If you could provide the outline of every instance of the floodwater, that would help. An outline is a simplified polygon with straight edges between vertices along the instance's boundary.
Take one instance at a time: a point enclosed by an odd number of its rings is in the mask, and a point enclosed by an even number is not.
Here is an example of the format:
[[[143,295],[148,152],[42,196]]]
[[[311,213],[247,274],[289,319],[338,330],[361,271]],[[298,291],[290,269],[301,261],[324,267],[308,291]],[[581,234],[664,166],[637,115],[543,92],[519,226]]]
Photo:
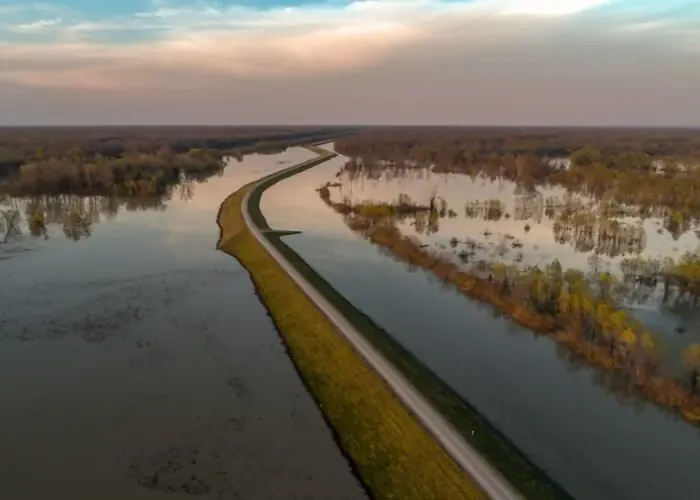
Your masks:
[[[532,192],[523,192],[513,182],[501,179],[496,180],[457,174],[438,174],[420,170],[393,179],[389,174],[380,179],[368,179],[366,175],[353,178],[347,171],[337,179],[342,185],[330,191],[333,201],[348,199],[354,203],[370,200],[376,202],[395,202],[400,194],[405,194],[418,204],[427,205],[434,189],[437,196],[443,199],[454,214],[440,219],[437,231],[417,230],[415,223],[405,222],[399,226],[403,234],[418,236],[425,244],[448,246],[452,237],[476,242],[485,251],[477,254],[496,256],[499,261],[542,266],[558,259],[564,269],[571,268],[588,271],[591,256],[596,255],[602,268],[620,276],[619,264],[625,257],[660,258],[670,257],[677,260],[683,253],[697,250],[700,246],[700,239],[692,226],[681,232],[671,233],[662,227],[665,217],[660,210],[643,220],[630,217],[600,217],[602,205],[585,196],[569,195],[561,186],[539,186]],[[560,216],[566,207],[581,217],[578,229],[572,221],[565,223]],[[605,222],[614,221],[608,231],[609,239],[603,236]],[[488,210],[490,200],[500,205],[500,210]],[[586,215],[591,215],[591,221],[588,225]],[[512,241],[521,244],[513,248]]]
[[[695,465],[700,462],[700,430],[631,394],[610,374],[581,364],[568,356],[546,337],[537,337],[506,319],[494,317],[489,306],[473,302],[447,289],[420,269],[411,273],[405,264],[398,263],[349,231],[340,217],[323,204],[314,190],[329,181],[346,160],[340,157],[274,185],[262,198],[262,210],[272,228],[301,230],[302,234],[287,236],[284,240],[329,282],[431,368],[504,433],[537,464],[576,498],[603,500],[677,500],[700,497],[700,476]]]
[[[432,194],[445,200],[447,215],[438,219],[433,228],[420,218],[407,219],[397,224],[403,235],[412,236],[468,268],[480,260],[502,262],[523,268],[536,265],[543,269],[557,258],[563,269],[575,269],[588,273],[596,269],[609,272],[622,280],[623,274],[620,264],[627,258],[655,259],[660,262],[667,257],[677,261],[686,253],[698,252],[700,239],[695,220],[673,232],[666,229],[672,214],[657,208],[644,218],[630,216],[636,207],[623,207],[628,212],[618,216],[604,216],[603,205],[585,196],[568,194],[561,186],[538,186],[535,191],[522,191],[513,182],[456,174],[438,174],[425,170],[413,170],[397,176],[385,171],[379,179],[370,179],[367,174],[353,176],[346,170],[338,179],[331,172],[319,185],[328,181],[341,182],[340,186],[330,188],[332,200],[338,202],[346,200],[354,204],[369,200],[373,202],[396,202],[401,194],[419,205],[427,205]],[[624,298],[624,304],[633,315],[660,337],[667,349],[670,369],[677,373],[681,373],[683,350],[690,344],[700,342],[700,316],[698,309],[673,299],[663,302],[663,283],[649,287],[639,284],[630,286]],[[563,215],[565,209],[573,214],[568,220]],[[338,169],[344,161],[337,160]]]
[[[314,156],[305,149],[293,148],[277,155],[250,155],[240,163],[233,160],[221,176],[174,192],[172,199],[128,208],[102,199],[56,198],[33,201],[49,206],[49,219],[59,221],[76,211],[94,218],[91,226],[49,224],[47,236],[32,237],[24,219],[20,226],[24,234],[0,246],[0,495],[3,500],[67,498],[74,500],[145,500],[188,498],[194,494],[203,499],[357,499],[366,497],[313,402],[298,378],[272,323],[255,294],[247,273],[232,257],[215,250],[219,232],[215,221],[220,202],[238,187],[275,170]],[[24,210],[27,200],[5,200],[0,205]]]

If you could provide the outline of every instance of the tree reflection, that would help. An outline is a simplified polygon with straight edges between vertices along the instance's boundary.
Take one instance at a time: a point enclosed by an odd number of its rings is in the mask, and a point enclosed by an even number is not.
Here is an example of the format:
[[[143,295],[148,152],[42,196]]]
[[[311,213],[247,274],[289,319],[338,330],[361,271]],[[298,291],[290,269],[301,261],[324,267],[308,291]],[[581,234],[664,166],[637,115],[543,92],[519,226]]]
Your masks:
[[[137,198],[121,198],[113,196],[85,196],[61,194],[37,195],[25,198],[16,198],[6,197],[0,200],[0,237],[3,242],[19,239],[24,235],[23,226],[31,237],[49,239],[51,226],[60,226],[65,237],[72,241],[81,241],[91,236],[94,224],[99,223],[102,218],[109,220],[114,220],[122,209],[129,211],[166,210],[166,201],[171,198],[172,193],[168,192],[162,196]],[[191,196],[194,187],[190,184],[179,191],[182,196]]]
[[[489,221],[499,221],[505,212],[505,205],[498,199],[489,199],[491,200],[480,201],[478,200],[467,202],[465,208],[465,213],[468,218],[482,218]]]
[[[87,238],[91,235],[91,230],[92,222],[90,213],[73,209],[65,214],[64,217],[62,226],[64,235],[70,240],[75,241]]]
[[[516,187],[515,200],[514,219],[517,221],[531,220],[539,224],[542,221],[544,212],[544,197],[538,190],[529,190],[524,192]]]
[[[474,175],[473,180],[480,177],[486,182],[506,182],[513,186],[513,219],[517,221],[531,221],[539,225],[545,218],[550,221],[553,239],[560,244],[571,246],[576,252],[603,255],[611,258],[641,254],[647,247],[647,231],[644,226],[644,220],[652,218],[676,240],[685,233],[696,228],[698,220],[663,206],[626,204],[617,200],[615,190],[608,190],[596,197],[590,195],[569,193],[562,196],[546,196],[533,183],[520,180],[516,183],[500,177],[479,176]],[[408,184],[412,182],[425,183],[425,177],[431,175],[432,166],[423,167],[394,159],[379,160],[368,156],[354,158],[347,162],[336,176],[352,195],[354,185],[358,185],[362,191],[365,180],[371,183],[398,181]],[[485,200],[471,199],[465,201],[463,214],[468,218],[477,218],[489,221],[498,221],[511,216],[506,209],[507,200],[499,197]],[[415,215],[414,225],[418,234],[433,234],[439,230],[439,219],[445,217],[446,200],[435,197],[429,213]],[[458,216],[457,212],[448,210],[448,217]],[[525,232],[533,227],[527,223]]]
[[[569,243],[578,252],[595,252],[595,254],[613,257],[640,253],[646,248],[646,233],[643,227],[639,224],[632,225],[602,216],[598,216],[589,212],[563,212],[555,220],[553,226],[553,234],[555,241],[561,244]]]
[[[195,189],[195,183],[193,179],[183,178],[177,188],[178,195],[180,200],[185,201],[190,201],[193,197]]]
[[[3,230],[4,234],[2,242],[5,243],[14,239],[21,237],[22,233],[20,225],[20,214],[18,210],[13,209],[1,210],[0,215],[2,220],[0,223],[0,228]]]

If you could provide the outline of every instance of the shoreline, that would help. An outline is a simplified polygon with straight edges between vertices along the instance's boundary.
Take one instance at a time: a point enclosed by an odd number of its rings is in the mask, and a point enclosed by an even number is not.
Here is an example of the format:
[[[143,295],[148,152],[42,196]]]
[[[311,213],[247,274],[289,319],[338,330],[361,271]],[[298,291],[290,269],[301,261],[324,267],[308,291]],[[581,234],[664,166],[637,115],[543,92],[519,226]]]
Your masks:
[[[406,264],[413,265],[432,275],[467,298],[488,304],[515,323],[526,328],[535,335],[544,334],[569,351],[585,360],[588,365],[625,376],[630,384],[645,398],[662,409],[675,413],[692,425],[700,424],[700,398],[689,391],[675,379],[658,373],[644,371],[638,368],[631,369],[629,365],[632,356],[623,350],[624,346],[636,347],[640,342],[636,340],[625,345],[623,336],[616,344],[602,344],[599,338],[589,339],[576,332],[574,321],[563,321],[560,317],[538,311],[520,297],[503,292],[505,282],[507,291],[513,287],[508,281],[500,281],[497,277],[485,279],[460,269],[458,265],[420,246],[393,226],[386,226],[374,221],[386,217],[384,213],[365,215],[352,206],[332,202],[328,196],[328,187],[319,188],[320,197],[327,206],[342,217],[350,230],[372,245],[385,249]],[[388,205],[385,210],[390,218],[392,214]]]
[[[280,234],[266,232],[265,237],[319,293],[336,307],[375,349],[381,353],[411,384],[421,394],[457,429],[465,441],[469,443],[527,498],[571,498],[566,493],[523,455],[509,440],[493,427],[474,409],[418,360],[395,341],[369,318],[355,308],[328,284],[295,253],[281,241]],[[237,258],[249,271],[288,348],[295,364],[302,364],[288,338],[294,335],[284,331],[283,311],[275,311],[275,304],[270,304],[271,294],[264,293],[267,283],[256,269],[255,257],[246,253],[247,242],[240,206],[243,196],[257,184],[258,188],[250,196],[250,217],[262,230],[267,229],[267,225],[258,205],[263,190],[276,182],[326,160],[317,158],[308,162],[292,167],[283,174],[272,174],[273,181],[262,180],[243,187],[222,203],[219,218],[221,233],[219,248]],[[374,466],[363,455],[363,449],[349,449],[348,453],[356,464],[359,474],[375,497],[381,498],[397,494],[390,488],[378,488],[370,469]],[[401,498],[455,498],[434,487],[418,496],[402,493]],[[347,448],[348,436],[343,436],[343,428],[332,415],[328,416],[343,448]],[[305,373],[303,367],[299,367],[303,379],[312,394],[318,389]],[[341,339],[324,317],[326,334]],[[407,469],[405,479],[392,481],[395,486],[416,477]],[[396,450],[397,443],[384,443],[388,448]],[[390,393],[389,398],[396,405],[396,397]],[[436,482],[438,488],[446,482],[442,479]],[[356,358],[355,363],[365,364],[364,360]],[[331,397],[348,396],[343,392]],[[310,300],[297,290],[306,302]],[[353,425],[362,425],[363,421],[359,420]],[[399,403],[404,413],[410,413]],[[382,405],[378,412],[385,412]],[[422,428],[420,434],[428,434]],[[380,378],[373,372],[374,379]],[[463,495],[458,498],[471,498]],[[422,467],[416,467],[415,473]]]

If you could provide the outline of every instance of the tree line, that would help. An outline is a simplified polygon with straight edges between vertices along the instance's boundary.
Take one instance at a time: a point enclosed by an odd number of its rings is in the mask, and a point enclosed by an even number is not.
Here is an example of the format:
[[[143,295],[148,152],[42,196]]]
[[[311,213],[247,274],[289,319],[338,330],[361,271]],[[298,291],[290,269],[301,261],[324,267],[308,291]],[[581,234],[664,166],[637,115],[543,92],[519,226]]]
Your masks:
[[[224,160],[218,155],[206,150],[193,150],[186,153],[177,153],[164,148],[152,154],[136,153],[116,158],[105,157],[101,155],[88,156],[77,154],[64,157],[42,159],[21,165],[18,174],[10,185],[10,192],[16,196],[58,193],[95,194],[114,194],[120,196],[151,196],[164,194],[170,185],[176,184],[184,178],[201,179],[222,171],[225,165]]]
[[[19,168],[23,164],[33,162],[41,159],[66,157],[78,154],[86,156],[101,156],[113,158],[140,153],[152,154],[165,147],[176,153],[185,153],[193,149],[212,149],[227,155],[237,151],[244,155],[250,152],[277,148],[301,141],[307,142],[327,137],[332,138],[346,129],[323,127],[4,127],[0,127],[0,174]]]
[[[383,170],[429,169],[434,172],[448,172],[508,179],[527,189],[546,183],[561,185],[572,191],[588,194],[598,199],[613,199],[622,204],[636,204],[645,212],[659,205],[673,210],[672,216],[681,221],[700,214],[700,132],[691,130],[645,131],[607,129],[413,129],[367,130],[335,142],[336,151],[351,158],[345,170],[364,170],[370,178]]]
[[[599,149],[604,156],[630,153],[653,156],[700,156],[700,131],[691,129],[571,128],[523,127],[378,127],[364,129],[358,133],[337,139],[334,146],[338,153],[350,157],[372,156],[378,158],[399,160],[412,158],[432,163],[442,163],[448,159],[457,164],[468,163],[475,158],[484,158],[491,154],[504,155],[519,155],[532,154],[538,157],[567,157],[575,151],[588,146]]]

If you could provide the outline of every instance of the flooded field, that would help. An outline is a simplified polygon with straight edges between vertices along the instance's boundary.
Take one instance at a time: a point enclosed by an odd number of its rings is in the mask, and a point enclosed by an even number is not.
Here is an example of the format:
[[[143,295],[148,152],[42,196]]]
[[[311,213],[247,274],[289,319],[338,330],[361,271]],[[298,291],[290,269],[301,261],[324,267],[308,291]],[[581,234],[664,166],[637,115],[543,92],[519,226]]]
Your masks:
[[[8,500],[40,499],[66,495],[75,500],[124,500],[197,497],[206,499],[271,498],[357,499],[366,497],[296,373],[244,269],[231,257],[215,250],[218,237],[216,217],[220,202],[238,187],[265,174],[314,156],[306,149],[292,148],[278,155],[249,155],[241,162],[233,160],[220,176],[201,182],[183,182],[169,197],[138,202],[64,196],[0,200],[0,211],[4,211],[0,249],[0,387],[1,497]],[[46,224],[38,228],[30,216],[39,207],[46,212]]]
[[[664,340],[675,370],[679,370],[683,350],[690,344],[700,341],[700,314],[684,296],[667,292],[660,279],[640,280],[635,271],[643,267],[662,270],[667,263],[699,258],[700,240],[697,220],[691,219],[680,224],[675,221],[673,212],[659,208],[649,208],[643,211],[639,207],[618,205],[611,200],[601,202],[582,195],[572,194],[558,186],[538,186],[526,191],[509,180],[454,174],[437,174],[425,169],[375,173],[343,170],[339,176],[331,175],[324,182],[339,183],[329,190],[333,201],[354,204],[370,201],[374,203],[395,203],[399,200],[426,205],[433,196],[440,205],[439,217],[430,219],[424,211],[396,222],[403,235],[412,236],[428,247],[448,256],[466,269],[473,269],[482,262],[498,262],[524,269],[535,265],[543,269],[556,259],[564,270],[573,269],[592,277],[602,272],[608,273],[624,284],[617,289],[627,309]]]
[[[494,316],[492,307],[469,300],[445,287],[425,271],[403,264],[354,234],[339,215],[325,205],[316,191],[322,184],[340,182],[340,186],[329,188],[334,199],[394,201],[403,193],[419,204],[426,204],[433,194],[446,200],[445,216],[438,219],[438,230],[416,228],[415,218],[399,223],[402,231],[457,257],[465,241],[474,240],[484,252],[477,260],[499,256],[488,244],[500,236],[508,242],[522,242],[522,248],[508,247],[508,256],[523,252],[522,261],[513,263],[525,266],[558,258],[563,266],[589,272],[592,264],[609,268],[620,277],[622,258],[633,256],[663,257],[695,250],[697,237],[691,227],[675,234],[667,229],[667,219],[650,216],[642,223],[646,235],[642,237],[636,221],[630,221],[631,231],[611,243],[595,237],[593,247],[555,236],[556,215],[548,216],[546,199],[565,196],[554,188],[542,193],[541,211],[536,201],[522,209],[514,186],[478,178],[431,175],[430,179],[347,179],[335,176],[348,159],[340,157],[275,185],[262,198],[262,209],[272,228],[303,231],[284,240],[338,290],[423,361],[511,439],[526,454],[576,498],[628,500],[685,499],[700,489],[700,480],[693,465],[700,459],[700,431],[690,424],[648,402],[612,372],[590,367],[546,337],[538,337],[507,319]],[[674,339],[684,345],[698,336],[694,313],[682,318],[683,334],[677,331],[679,313],[655,306],[651,319],[664,325],[671,351]],[[499,219],[467,213],[468,203],[498,198],[505,207]],[[453,249],[453,237],[459,240]]]
[[[620,264],[625,257],[638,256],[645,258],[679,258],[684,252],[698,250],[700,240],[691,227],[672,233],[662,227],[667,214],[655,213],[644,219],[620,215],[607,215],[602,205],[584,196],[568,194],[565,189],[557,186],[537,187],[526,193],[511,181],[454,174],[437,174],[422,170],[414,173],[409,171],[397,178],[385,173],[380,179],[371,179],[366,175],[356,177],[346,170],[338,179],[341,185],[331,191],[333,198],[358,203],[368,200],[375,202],[393,202],[403,195],[418,203],[426,204],[434,193],[444,205],[446,213],[433,228],[419,219],[404,221],[400,226],[403,233],[415,235],[428,244],[446,247],[454,237],[458,239],[456,249],[461,250],[473,242],[476,258],[496,258],[500,261],[528,265],[545,265],[558,258],[563,268],[589,269],[591,256],[597,256],[599,266],[621,275]]]

